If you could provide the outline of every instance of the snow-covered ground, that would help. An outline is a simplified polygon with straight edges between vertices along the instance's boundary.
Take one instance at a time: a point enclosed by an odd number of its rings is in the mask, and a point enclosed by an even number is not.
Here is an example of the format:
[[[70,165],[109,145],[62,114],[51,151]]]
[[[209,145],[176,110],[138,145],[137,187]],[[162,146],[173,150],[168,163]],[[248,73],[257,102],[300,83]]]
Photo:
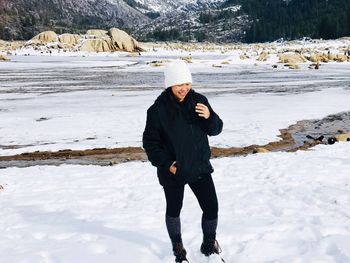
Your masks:
[[[81,166],[64,165],[57,167],[38,166],[29,168],[10,168],[0,171],[0,183],[5,187],[0,192],[0,251],[2,263],[25,262],[106,262],[171,263],[173,259],[164,221],[165,204],[162,189],[158,184],[154,168],[147,162],[131,162],[111,167]],[[328,263],[350,263],[350,198],[349,161],[350,143],[340,143],[330,146],[317,146],[314,150],[305,152],[260,154],[243,157],[214,159],[213,163],[215,170],[214,174],[220,207],[219,216],[218,239],[223,251],[223,257],[230,263],[276,262],[285,263],[317,262]],[[186,187],[184,206],[182,213],[182,224],[184,243],[188,251],[191,263],[208,262],[198,252],[202,236],[200,225],[201,211],[191,191]]]
[[[0,63],[0,155],[9,155],[39,150],[86,149],[98,147],[140,146],[145,123],[146,111],[163,89],[162,67],[150,66],[149,62],[191,55],[193,63],[189,64],[194,76],[194,89],[206,95],[214,108],[224,121],[224,130],[219,136],[210,138],[211,146],[241,146],[266,143],[278,139],[279,130],[304,119],[322,118],[328,115],[350,110],[350,62],[322,64],[319,70],[307,70],[308,63],[302,64],[300,70],[288,70],[279,63],[277,69],[271,68],[276,62],[276,56],[265,62],[258,62],[253,58],[242,61],[237,58],[245,51],[220,52],[157,50],[134,57],[123,54],[54,54],[50,56],[29,56],[13,55],[10,62]],[[157,181],[155,168],[148,162],[130,162],[110,167],[66,165],[0,169],[0,228],[0,263],[53,263],[98,262],[165,263],[174,261],[164,222],[165,203],[162,190]],[[292,153],[280,152],[211,160],[215,169],[214,175],[220,205],[218,239],[227,263],[350,263],[350,198],[349,161],[350,143],[344,142],[330,146],[320,145],[309,151]],[[182,220],[184,242],[192,263],[208,262],[198,251],[201,241],[200,210],[193,194],[186,188]],[[342,42],[322,42],[323,48],[338,49]],[[315,49],[321,45],[316,43],[308,46]],[[291,49],[300,47],[301,43],[296,43]]]

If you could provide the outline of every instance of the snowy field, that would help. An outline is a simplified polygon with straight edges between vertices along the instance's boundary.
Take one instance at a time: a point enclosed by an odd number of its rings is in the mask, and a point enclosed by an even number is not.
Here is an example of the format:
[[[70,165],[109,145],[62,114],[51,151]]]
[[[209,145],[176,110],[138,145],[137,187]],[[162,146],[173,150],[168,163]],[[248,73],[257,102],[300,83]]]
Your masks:
[[[2,263],[51,262],[94,262],[171,263],[173,259],[164,221],[165,203],[162,190],[157,181],[154,168],[147,162],[131,162],[111,167],[77,166],[62,165],[58,167],[42,166],[27,168],[10,168],[0,171],[0,181],[4,188],[0,193],[0,251]],[[350,143],[339,143],[331,146],[317,146],[314,150],[305,152],[257,154],[246,157],[214,159],[213,163],[215,170],[214,174],[220,207],[219,216],[218,239],[223,251],[222,256],[230,263],[276,262],[285,263],[350,263],[350,198],[349,161]],[[182,213],[182,223],[184,243],[189,253],[190,263],[208,262],[199,253],[201,238],[200,209],[192,193],[186,188],[184,206]]]
[[[68,165],[0,169],[0,240],[0,263],[93,263],[98,262],[163,263],[174,262],[164,222],[165,202],[162,189],[158,184],[155,168],[148,162],[131,162],[109,167]],[[320,145],[309,151],[292,153],[278,152],[212,160],[215,171],[213,175],[219,198],[219,219],[218,238],[226,263],[350,263],[350,142],[331,145]],[[141,146],[142,133],[145,125],[146,111],[163,89],[162,67],[152,67],[147,62],[189,55],[185,52],[158,51],[133,58],[124,54],[104,55],[69,54],[57,56],[11,56],[11,62],[0,63],[0,156],[40,150],[87,149],[102,147]],[[304,119],[322,118],[328,115],[350,110],[350,62],[322,64],[320,70],[309,70],[306,62],[299,71],[285,68],[280,63],[275,70],[276,58],[263,62],[237,60],[237,53],[205,52],[193,52],[193,63],[189,65],[194,75],[194,89],[206,95],[214,109],[224,121],[224,130],[219,136],[210,138],[211,145],[225,147],[267,143],[278,139],[279,130]],[[201,241],[200,210],[192,193],[187,187],[182,215],[183,238],[191,263],[209,262],[198,252]],[[231,58],[232,64],[220,64]]]

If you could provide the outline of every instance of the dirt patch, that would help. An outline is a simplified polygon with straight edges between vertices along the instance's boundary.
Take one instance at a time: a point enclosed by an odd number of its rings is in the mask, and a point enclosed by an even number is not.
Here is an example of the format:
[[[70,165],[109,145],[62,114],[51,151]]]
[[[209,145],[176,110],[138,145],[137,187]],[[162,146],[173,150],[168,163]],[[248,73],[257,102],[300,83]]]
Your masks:
[[[97,148],[86,150],[72,150],[68,149],[62,150],[56,152],[44,151],[39,151],[10,156],[0,156],[0,161],[22,160],[25,161],[41,160],[50,159],[57,159],[64,158],[68,159],[77,158],[81,158],[85,157],[90,158],[94,155],[94,158],[108,159],[112,156],[122,157],[125,159],[132,160],[134,156],[138,156],[138,154],[144,154],[144,151],[139,147],[125,147],[123,148],[114,148],[110,149],[104,148]]]
[[[53,165],[54,164],[67,163],[70,159],[69,163],[100,163],[101,165],[114,164],[136,160],[146,161],[147,157],[144,151],[141,147],[122,147],[120,148],[113,148],[109,149],[105,148],[97,148],[86,150],[74,150],[66,149],[55,152],[45,151],[39,151],[10,156],[0,156],[0,164],[6,162],[20,161],[29,162],[36,162],[42,160],[51,160]],[[212,147],[212,157],[235,156],[245,155],[254,153],[257,148],[262,147],[269,151],[295,151],[299,149],[290,131],[295,129],[299,125],[294,125],[286,129],[280,131],[281,140],[264,145],[253,145],[245,147],[234,147],[224,148]],[[316,144],[314,143],[306,145],[307,148]]]

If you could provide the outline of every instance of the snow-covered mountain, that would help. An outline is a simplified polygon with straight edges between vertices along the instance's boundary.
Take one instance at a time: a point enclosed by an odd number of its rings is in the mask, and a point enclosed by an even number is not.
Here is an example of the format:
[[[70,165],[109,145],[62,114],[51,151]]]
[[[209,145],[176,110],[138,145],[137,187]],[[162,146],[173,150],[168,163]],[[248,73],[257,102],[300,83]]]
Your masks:
[[[137,9],[144,13],[153,12],[157,12],[161,14],[165,14],[171,12],[175,10],[201,10],[209,8],[216,8],[221,6],[227,0],[179,0],[175,1],[167,0],[126,0],[124,1],[133,6]],[[109,0],[113,2],[118,0]]]
[[[241,13],[241,5],[223,5],[228,1],[224,0],[217,0],[213,1],[207,0],[182,0],[178,1],[176,6],[174,3],[166,5],[165,2],[161,2],[157,0],[137,0],[140,1],[145,1],[149,2],[149,8],[156,10],[161,10],[156,17],[146,24],[138,28],[134,33],[141,40],[165,40],[196,41],[226,42],[239,41],[243,39],[246,30],[250,23],[248,15]],[[179,4],[181,1],[182,5]]]

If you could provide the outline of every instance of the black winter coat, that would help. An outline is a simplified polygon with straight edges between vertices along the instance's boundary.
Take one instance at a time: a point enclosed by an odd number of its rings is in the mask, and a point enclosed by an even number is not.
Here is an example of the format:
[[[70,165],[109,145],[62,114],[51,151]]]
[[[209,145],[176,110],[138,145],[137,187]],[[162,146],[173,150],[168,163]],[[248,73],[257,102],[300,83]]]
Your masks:
[[[157,167],[157,173],[160,184],[164,186],[181,185],[194,182],[204,177],[209,175],[214,171],[209,159],[211,154],[207,135],[213,136],[219,134],[222,130],[223,126],[223,122],[211,107],[206,97],[198,93],[191,89],[181,103],[177,101],[170,87],[169,87],[158,97],[152,106],[148,109],[146,125],[143,135],[143,147],[152,165]],[[195,111],[195,107],[198,102],[206,105],[210,112],[210,117],[207,119],[199,116]],[[172,174],[169,170],[170,166],[176,160],[176,173]]]

